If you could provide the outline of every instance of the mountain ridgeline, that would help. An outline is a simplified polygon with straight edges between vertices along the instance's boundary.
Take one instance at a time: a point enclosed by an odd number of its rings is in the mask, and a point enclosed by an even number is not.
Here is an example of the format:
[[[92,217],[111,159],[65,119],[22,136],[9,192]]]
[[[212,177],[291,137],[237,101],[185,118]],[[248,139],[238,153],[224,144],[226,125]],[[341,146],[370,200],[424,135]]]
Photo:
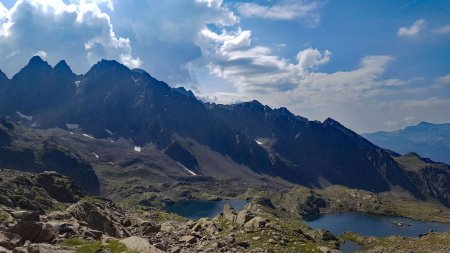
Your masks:
[[[414,126],[409,126],[403,129],[390,132],[380,131],[380,132],[361,134],[366,138],[378,145],[385,147],[402,154],[414,151],[422,156],[430,158],[434,160],[450,164],[450,123],[439,124],[435,124],[427,122],[421,122]]]
[[[26,66],[10,79],[0,73],[0,115],[25,126],[45,129],[57,127],[68,130],[75,127],[96,138],[130,139],[139,147],[151,142],[162,152],[196,174],[218,179],[228,176],[229,179],[241,177],[236,171],[248,170],[253,175],[260,175],[281,180],[290,184],[299,184],[310,187],[323,187],[337,184],[377,192],[400,191],[421,199],[435,198],[450,206],[448,183],[450,176],[448,167],[428,166],[426,160],[421,168],[412,171],[399,155],[377,146],[332,119],[323,122],[311,121],[291,113],[285,108],[273,109],[256,101],[227,105],[204,103],[183,88],[172,88],[165,83],[157,80],[143,70],[137,69],[131,70],[118,62],[103,60],[97,63],[84,75],[75,75],[63,60],[53,67],[35,55]],[[442,179],[438,182],[431,180],[433,176]],[[232,168],[228,172],[221,168]]]

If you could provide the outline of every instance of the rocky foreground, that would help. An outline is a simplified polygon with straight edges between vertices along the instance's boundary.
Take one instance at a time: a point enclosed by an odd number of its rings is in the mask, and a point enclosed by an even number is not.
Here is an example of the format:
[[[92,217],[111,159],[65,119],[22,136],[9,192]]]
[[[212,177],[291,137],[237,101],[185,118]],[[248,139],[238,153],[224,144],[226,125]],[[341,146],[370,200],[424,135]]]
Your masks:
[[[212,219],[189,220],[161,211],[124,210],[107,199],[87,196],[68,178],[53,172],[47,172],[39,174],[26,173],[8,170],[0,170],[1,175],[0,186],[0,252],[57,252],[61,253],[76,252],[241,252],[338,252],[339,240],[327,231],[312,231],[300,222],[286,222],[276,217],[270,200],[262,198],[254,198],[246,208],[238,213],[227,205],[222,214]]]
[[[345,240],[351,240],[363,245],[368,252],[449,252],[450,233],[437,233],[431,232],[418,238],[391,237],[387,238],[364,237],[354,234],[346,234],[339,238],[324,230],[311,230],[300,218],[307,213],[333,211],[336,207],[331,196],[338,196],[347,208],[357,207],[362,211],[371,212],[370,208],[383,212],[377,206],[392,208],[383,198],[366,192],[336,188],[323,190],[317,191],[296,189],[285,195],[258,194],[254,192],[249,192],[248,205],[241,211],[237,212],[227,204],[221,214],[211,219],[188,220],[159,209],[150,210],[120,206],[107,199],[87,195],[67,177],[51,172],[36,174],[0,169],[0,252],[36,253],[41,252],[67,253],[72,252],[109,252],[114,253],[125,252],[170,253],[196,252],[339,252],[339,246]],[[375,207],[368,207],[368,203],[374,203]],[[425,213],[430,209],[425,207]],[[296,207],[291,207],[294,202]]]

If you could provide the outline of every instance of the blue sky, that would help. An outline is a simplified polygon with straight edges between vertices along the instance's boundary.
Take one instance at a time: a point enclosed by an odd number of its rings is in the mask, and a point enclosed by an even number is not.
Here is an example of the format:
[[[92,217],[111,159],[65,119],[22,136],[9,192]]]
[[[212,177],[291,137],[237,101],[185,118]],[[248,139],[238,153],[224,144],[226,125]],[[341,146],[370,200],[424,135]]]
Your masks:
[[[115,59],[132,68],[139,67],[171,85],[189,87],[200,99],[221,103],[230,103],[255,99],[274,107],[286,107],[295,113],[313,120],[323,120],[329,116],[359,132],[395,129],[422,121],[450,122],[450,2],[443,0],[398,0],[394,1],[270,0],[265,1],[243,0],[167,0],[155,1],[133,0],[128,1],[110,0],[28,0],[13,1],[2,0],[0,7],[0,68],[11,77],[34,55],[39,54],[51,64],[55,64],[61,59],[65,59],[77,74],[82,74],[101,58]]]

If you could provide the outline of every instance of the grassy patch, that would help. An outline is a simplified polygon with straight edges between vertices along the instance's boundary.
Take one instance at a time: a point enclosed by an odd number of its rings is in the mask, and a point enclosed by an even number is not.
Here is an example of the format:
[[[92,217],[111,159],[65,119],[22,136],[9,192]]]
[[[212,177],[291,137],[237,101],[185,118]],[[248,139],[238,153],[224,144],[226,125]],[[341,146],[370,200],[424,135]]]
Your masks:
[[[101,248],[109,250],[112,253],[137,253],[137,252],[129,250],[123,244],[118,241],[114,240],[107,243],[103,243],[100,241],[94,241],[86,240],[78,238],[74,238],[74,239],[65,240],[60,243],[61,245],[73,248],[75,248],[75,249],[77,253],[93,253],[96,251]]]

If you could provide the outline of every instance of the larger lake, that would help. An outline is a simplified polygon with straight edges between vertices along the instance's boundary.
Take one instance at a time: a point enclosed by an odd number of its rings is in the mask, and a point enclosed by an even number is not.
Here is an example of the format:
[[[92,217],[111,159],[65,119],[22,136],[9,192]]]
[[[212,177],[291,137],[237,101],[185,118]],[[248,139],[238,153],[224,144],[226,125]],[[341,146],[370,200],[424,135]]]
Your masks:
[[[211,218],[216,216],[223,211],[224,206],[228,203],[237,211],[243,210],[241,209],[248,203],[244,200],[239,200],[234,199],[230,200],[211,201],[203,200],[198,200],[180,201],[166,207],[167,211],[175,213],[179,215],[190,219],[207,218]]]
[[[401,217],[383,216],[373,215],[356,212],[347,213],[325,214],[316,219],[308,221],[307,222],[310,227],[316,229],[322,228],[330,231],[335,235],[340,235],[345,232],[350,231],[361,235],[368,236],[384,237],[389,236],[396,235],[408,237],[416,237],[431,230],[441,232],[450,231],[450,224],[446,224],[434,222],[425,222],[417,221]],[[401,222],[403,226],[396,225],[395,222]]]

